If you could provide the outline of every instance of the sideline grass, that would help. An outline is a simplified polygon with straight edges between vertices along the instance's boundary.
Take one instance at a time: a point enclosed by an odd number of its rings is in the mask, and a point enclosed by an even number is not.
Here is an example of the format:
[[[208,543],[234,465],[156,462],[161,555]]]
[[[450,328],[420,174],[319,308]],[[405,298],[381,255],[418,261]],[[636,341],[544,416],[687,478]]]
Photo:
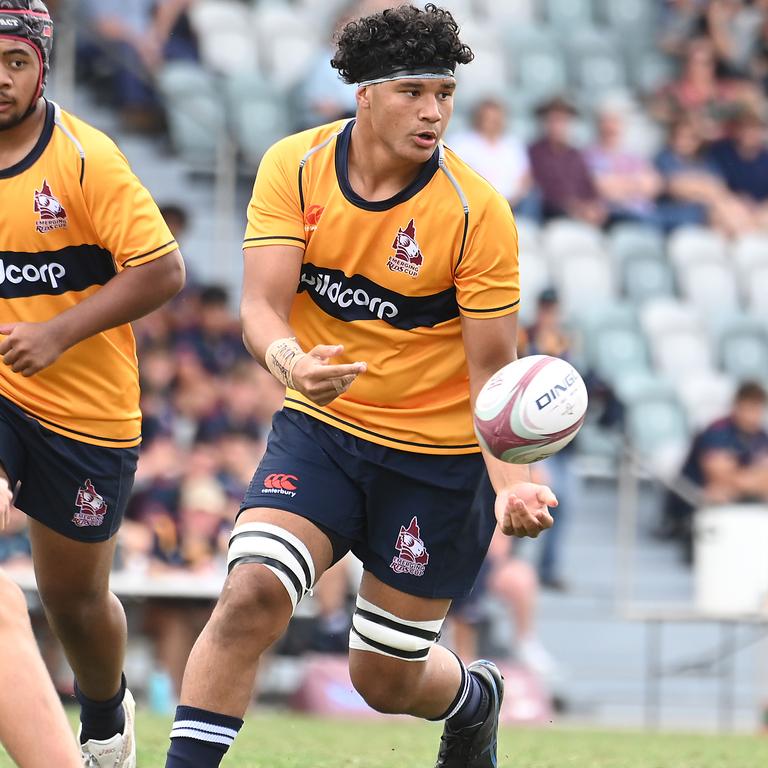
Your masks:
[[[441,730],[439,725],[401,720],[386,722],[341,722],[278,714],[251,716],[221,768],[432,768]],[[499,768],[766,768],[768,764],[768,737],[691,735],[565,730],[555,728],[535,730],[503,730],[499,745]],[[143,714],[138,717],[139,768],[163,768],[170,720]],[[13,765],[7,756],[0,754],[0,768],[9,768]]]

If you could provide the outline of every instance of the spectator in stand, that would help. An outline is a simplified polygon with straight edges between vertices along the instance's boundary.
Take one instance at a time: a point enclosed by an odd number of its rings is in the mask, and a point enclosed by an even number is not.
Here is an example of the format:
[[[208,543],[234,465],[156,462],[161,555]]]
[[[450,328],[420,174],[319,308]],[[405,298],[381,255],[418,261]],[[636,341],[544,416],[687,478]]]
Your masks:
[[[688,41],[700,31],[707,0],[663,0],[663,7],[661,11],[658,25],[659,33],[657,40],[658,47],[665,53],[679,60],[684,56]]]
[[[730,414],[707,428],[695,437],[681,472],[688,485],[700,492],[700,503],[709,505],[733,503],[768,503],[768,434],[766,423],[768,396],[763,386],[755,382],[742,383],[737,391]],[[690,561],[692,538],[692,518],[694,506],[671,490],[666,497],[661,527],[658,532],[659,537],[676,539],[682,543],[686,560]]]
[[[179,573],[200,575],[223,575],[227,541],[239,501],[228,495],[219,478],[220,456],[211,444],[197,443],[180,464],[181,455],[171,440],[156,439],[139,464],[151,463],[150,467],[141,466],[139,489],[131,502],[129,517],[152,533],[148,539],[137,536],[128,528],[129,537],[123,543],[126,560],[144,562],[149,575]],[[156,673],[170,676],[175,693],[179,692],[186,660],[197,636],[207,621],[213,606],[211,599],[153,600],[147,604],[144,618],[145,630],[154,638]]]
[[[607,219],[607,209],[600,197],[591,174],[582,153],[570,143],[570,131],[572,120],[578,113],[575,107],[564,98],[558,97],[539,106],[536,112],[541,121],[541,136],[528,150],[534,180],[540,190],[542,201],[542,215],[545,220],[557,217],[570,217],[601,227]]]
[[[661,191],[662,181],[660,174],[647,159],[630,151],[625,144],[625,114],[620,107],[606,103],[597,114],[597,142],[585,154],[588,165],[592,173],[598,193],[607,204],[611,223],[630,220],[654,224],[658,223],[655,207],[655,199]]]
[[[684,115],[677,118],[670,126],[667,144],[656,158],[656,166],[663,178],[663,189],[657,206],[660,219],[668,230],[678,226],[707,224],[730,237],[735,237],[750,231],[755,227],[753,217],[748,206],[729,190],[719,168],[705,153],[703,141],[697,132],[695,121]]]
[[[334,41],[336,34],[357,15],[354,11],[358,3],[347,5],[337,17],[327,43],[311,59],[307,67],[305,76],[300,79],[296,89],[295,100],[298,112],[296,129],[303,130],[340,119],[354,117],[356,110],[356,87],[343,82],[336,71],[327,65],[333,57],[336,49]]]
[[[476,105],[472,114],[472,129],[457,135],[450,143],[450,147],[466,162],[497,189],[510,203],[517,215],[538,218],[537,205],[530,195],[532,180],[528,155],[525,146],[506,130],[506,113],[502,102],[488,98]]]
[[[717,62],[712,43],[707,37],[697,37],[688,42],[680,77],[662,88],[652,101],[650,107],[651,115],[667,126],[681,114],[690,115],[694,120],[697,131],[705,141],[717,140],[724,135],[725,125],[743,103],[755,103],[760,101],[759,91],[749,80],[737,79],[721,79],[717,73]]]
[[[152,132],[160,127],[160,107],[151,81],[166,60],[197,61],[199,57],[196,37],[187,13],[196,0],[85,0],[84,8],[85,20],[100,41],[98,45],[82,45],[80,51],[83,64],[91,69],[96,62],[112,71],[110,93],[117,101],[125,129]]]
[[[746,3],[741,0],[709,0],[703,19],[703,26],[713,46],[717,61],[718,74],[723,77],[746,78],[749,74],[749,61],[759,36],[760,27],[765,11],[752,2]]]
[[[764,93],[768,92],[768,7],[764,11],[757,39],[750,59],[749,68],[749,73],[753,80],[757,82]]]
[[[229,308],[229,296],[226,289],[216,284],[202,288],[199,295],[200,312],[197,322],[192,326],[183,330],[178,334],[175,345],[175,351],[193,354],[202,364],[206,371],[215,375],[223,373],[230,369],[237,361],[251,359],[245,349],[237,320]]]
[[[724,178],[729,188],[749,209],[758,228],[763,229],[768,228],[768,146],[766,142],[766,124],[762,112],[745,106],[734,119],[732,135],[716,143],[711,147],[710,158]]]
[[[484,619],[484,599],[489,595],[496,597],[508,612],[515,629],[515,644],[512,653],[518,662],[540,677],[550,688],[559,680],[559,672],[555,661],[539,640],[536,631],[536,615],[539,585],[536,572],[529,563],[518,556],[516,550],[519,543],[506,538],[497,530],[491,542],[486,559],[471,593],[468,597],[453,601],[449,615],[453,632],[453,644],[457,653],[465,657],[476,657],[483,652],[478,647],[478,628]],[[494,498],[489,481],[483,479],[473,504],[493,506]]]

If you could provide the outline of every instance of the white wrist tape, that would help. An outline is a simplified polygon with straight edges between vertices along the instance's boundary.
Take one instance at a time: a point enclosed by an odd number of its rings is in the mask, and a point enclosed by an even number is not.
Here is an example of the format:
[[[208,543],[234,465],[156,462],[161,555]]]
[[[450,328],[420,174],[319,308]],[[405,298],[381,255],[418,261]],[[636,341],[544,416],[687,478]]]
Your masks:
[[[302,349],[294,337],[277,339],[268,346],[265,355],[265,362],[270,372],[282,383],[293,390],[294,386],[292,375],[295,366],[306,353]]]

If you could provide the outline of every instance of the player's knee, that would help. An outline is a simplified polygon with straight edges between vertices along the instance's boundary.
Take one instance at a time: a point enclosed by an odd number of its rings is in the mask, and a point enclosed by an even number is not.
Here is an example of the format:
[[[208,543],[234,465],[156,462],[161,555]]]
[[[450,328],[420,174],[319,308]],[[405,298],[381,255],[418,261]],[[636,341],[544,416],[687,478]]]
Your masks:
[[[408,662],[383,665],[378,663],[374,656],[369,663],[350,664],[350,676],[355,689],[372,709],[385,714],[395,714],[408,713],[418,695],[421,676],[425,668],[425,664]]]
[[[0,632],[6,631],[27,625],[29,621],[26,602],[22,592],[17,585],[4,575],[0,575]]]
[[[223,639],[231,643],[246,638],[250,644],[258,637],[259,645],[268,646],[281,635],[291,617],[292,609],[290,601],[283,586],[263,564],[246,564],[233,569],[228,578],[218,603],[215,614],[214,630]]]
[[[48,615],[59,621],[66,621],[70,620],[76,622],[87,620],[90,615],[94,613],[103,614],[105,603],[109,598],[108,584],[98,585],[91,583],[80,585],[54,579],[38,580],[38,587],[40,598]]]

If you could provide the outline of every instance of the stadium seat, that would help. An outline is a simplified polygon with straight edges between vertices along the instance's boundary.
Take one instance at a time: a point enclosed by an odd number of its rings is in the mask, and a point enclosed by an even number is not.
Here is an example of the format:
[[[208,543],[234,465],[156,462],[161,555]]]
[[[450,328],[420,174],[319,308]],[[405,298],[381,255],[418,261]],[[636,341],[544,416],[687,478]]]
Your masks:
[[[636,35],[650,32],[656,20],[656,4],[647,0],[595,0],[595,12],[598,19],[604,22],[610,27],[624,33],[631,33]]]
[[[520,312],[520,324],[525,325],[532,323],[535,315],[538,297],[543,290],[551,286],[551,279],[546,259],[541,254],[530,249],[521,252],[520,259],[520,293],[521,297]]]
[[[630,446],[639,456],[645,465],[653,474],[671,478],[677,473],[688,448],[690,438],[688,425],[684,410],[675,398],[666,396],[651,396],[634,402],[627,410],[626,423],[627,436]]]
[[[739,273],[743,285],[748,284],[749,274],[754,267],[768,266],[768,235],[744,235],[733,243],[730,255]]]
[[[709,228],[691,225],[678,228],[669,236],[668,245],[668,255],[675,267],[678,274],[685,270],[689,263],[699,263],[705,260],[715,260],[724,261],[727,257],[727,243],[724,237]]]
[[[538,251],[542,249],[541,234],[541,229],[537,221],[533,219],[525,217],[516,217],[516,223],[518,235],[518,243],[521,256],[525,254],[529,249],[533,251]]]
[[[230,0],[206,0],[192,4],[191,13],[192,23],[198,34],[202,60],[211,70],[226,73],[233,73],[244,70],[255,70],[258,66],[257,36],[249,9],[243,3]]]
[[[694,375],[681,377],[676,383],[677,393],[682,404],[685,409],[689,425],[695,430],[701,430],[716,420],[726,415],[729,411],[735,390],[733,378],[718,372],[707,374],[699,373]]]
[[[658,371],[675,383],[681,378],[693,375],[712,373],[714,367],[711,349],[707,338],[702,332],[685,330],[671,331],[667,330],[663,333],[649,338],[652,356]]]
[[[473,46],[475,58],[470,66],[458,68],[456,74],[457,83],[462,93],[471,94],[472,102],[476,102],[486,97],[494,97],[503,100],[509,87],[508,62],[500,48],[488,45]]]
[[[717,341],[718,359],[723,369],[732,377],[738,381],[755,380],[764,382],[768,381],[768,324],[760,319],[743,315],[731,319],[720,328]]]
[[[226,134],[224,103],[217,93],[214,80],[209,73],[195,64],[169,64],[158,74],[157,83],[165,102],[171,140],[175,149],[195,170],[208,172],[214,168],[219,139]]]
[[[550,222],[543,230],[543,244],[545,252],[553,264],[559,264],[564,260],[575,254],[590,254],[606,256],[605,242],[602,232],[594,226],[581,222],[565,219],[557,219]]]
[[[747,300],[750,313],[763,318],[768,318],[768,265],[760,265],[753,268],[749,274],[749,280],[747,286]]]
[[[655,258],[661,260],[665,259],[665,241],[663,235],[656,228],[641,224],[627,222],[615,225],[608,236],[608,249],[614,260],[621,264],[629,257],[639,256]]]
[[[640,324],[648,338],[661,335],[668,331],[698,331],[701,327],[701,321],[695,308],[674,298],[661,298],[648,301],[640,311]]]
[[[626,376],[631,372],[638,373],[649,373],[649,366],[647,349],[644,339],[639,332],[624,328],[616,328],[606,327],[598,332],[593,344],[594,352],[592,369],[606,382],[613,384],[619,375]]]
[[[592,0],[545,0],[541,3],[545,17],[551,26],[566,32],[578,26],[583,26],[592,22]]]
[[[308,35],[299,29],[293,30],[284,30],[271,39],[269,43],[263,46],[264,54],[264,68],[277,89],[286,90],[295,84],[306,72],[311,62],[319,50],[318,40],[312,35]]]
[[[533,23],[537,0],[515,0],[515,2],[498,2],[498,0],[475,0],[473,5],[483,17],[495,26],[519,26]]]
[[[518,86],[518,90],[515,94],[516,103],[529,107],[534,107],[540,102],[561,92],[567,87],[567,74],[565,62],[561,53],[541,49],[526,51],[515,57],[517,63],[513,65]]]
[[[637,91],[644,96],[654,94],[664,85],[672,80],[675,74],[675,66],[671,59],[655,50],[643,50],[633,54],[631,47],[627,56],[627,70],[630,76],[632,84]]]
[[[554,281],[561,297],[561,303],[565,316],[571,318],[578,318],[580,314],[587,306],[613,302],[617,295],[612,266],[603,255],[576,252],[560,259],[555,268],[551,267]]]
[[[575,325],[577,344],[580,356],[584,359],[587,367],[594,364],[596,353],[596,343],[601,331],[608,329],[617,329],[637,333],[639,329],[637,314],[633,306],[626,302],[609,302],[607,303],[587,303],[580,311]]]
[[[726,261],[721,262],[705,260],[701,262],[693,261],[677,273],[677,278],[683,298],[696,308],[705,320],[725,313],[732,314],[739,309],[739,293],[735,273],[730,263]]]
[[[608,91],[624,87],[626,83],[626,76],[622,61],[609,52],[593,52],[581,53],[573,63],[571,73],[573,85],[581,89],[587,95],[594,94],[600,101]]]
[[[622,269],[622,290],[629,300],[638,305],[662,297],[673,298],[675,291],[673,273],[668,263],[652,255],[637,255],[624,258]]]
[[[241,100],[230,113],[235,137],[249,171],[255,171],[265,151],[273,144],[289,132],[289,120],[283,100],[278,96],[262,96]]]
[[[676,393],[673,386],[665,379],[647,369],[637,368],[631,368],[617,371],[613,379],[613,387],[616,395],[625,406],[630,406],[634,403],[648,398],[674,398]]]

